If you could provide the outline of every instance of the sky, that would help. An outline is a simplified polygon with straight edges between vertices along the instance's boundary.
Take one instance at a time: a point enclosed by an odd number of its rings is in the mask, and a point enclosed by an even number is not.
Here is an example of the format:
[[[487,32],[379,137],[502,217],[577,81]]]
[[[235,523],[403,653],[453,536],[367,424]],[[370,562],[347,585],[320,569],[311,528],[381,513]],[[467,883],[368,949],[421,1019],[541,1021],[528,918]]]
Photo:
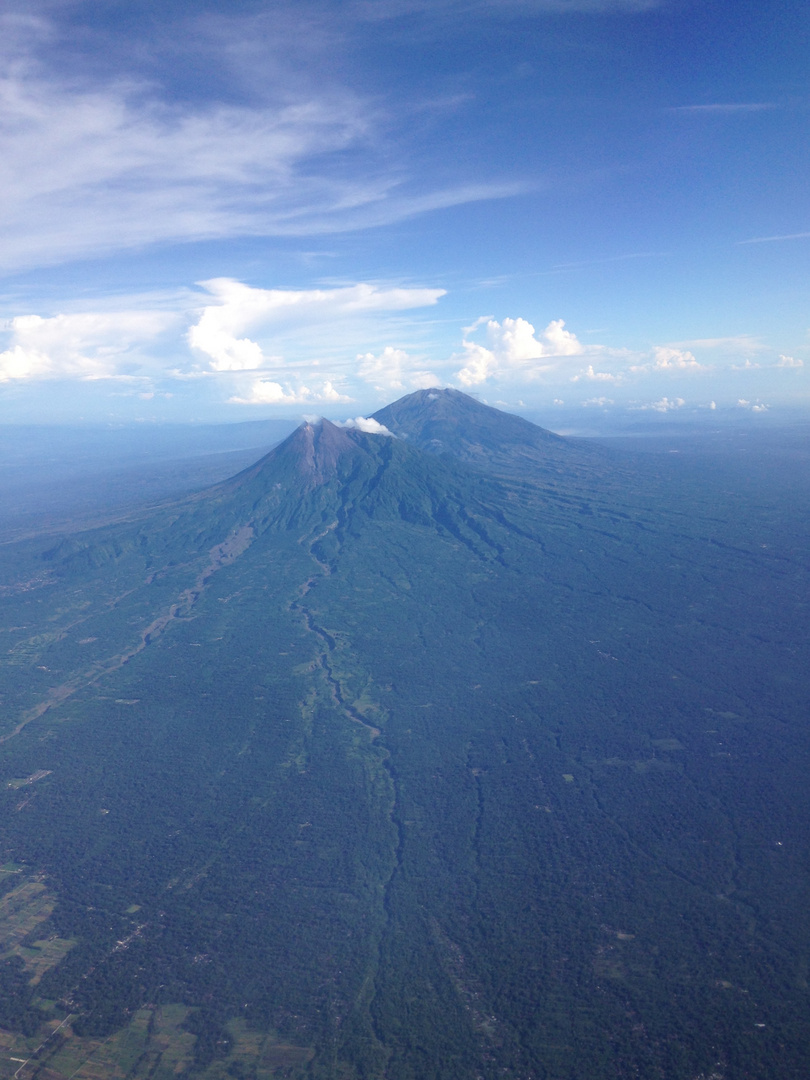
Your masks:
[[[554,418],[556,410],[631,410],[654,415],[810,411],[810,184],[810,7],[802,0],[234,0],[5,0],[0,16],[0,422],[231,421],[302,415],[362,416],[415,389],[451,385],[494,405]]]

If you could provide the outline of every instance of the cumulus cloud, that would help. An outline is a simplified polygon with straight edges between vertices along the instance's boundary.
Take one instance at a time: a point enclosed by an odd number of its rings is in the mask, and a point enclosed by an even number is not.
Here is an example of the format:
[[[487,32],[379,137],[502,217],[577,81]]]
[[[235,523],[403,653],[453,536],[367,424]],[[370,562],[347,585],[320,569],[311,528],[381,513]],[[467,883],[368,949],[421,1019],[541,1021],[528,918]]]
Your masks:
[[[657,401],[639,405],[634,408],[640,411],[646,411],[650,410],[658,412],[664,413],[678,409],[685,405],[685,400],[680,397],[670,399],[665,396]]]
[[[561,358],[582,355],[586,350],[573,333],[566,330],[563,319],[552,321],[538,336],[533,325],[523,318],[506,318],[501,322],[484,317],[466,329],[467,336],[462,343],[464,352],[453,357],[456,362],[460,361],[464,364],[454,375],[465,388],[479,385],[493,377],[517,373],[529,378],[558,366]],[[484,326],[485,343],[474,341],[470,337]]]
[[[759,413],[767,411],[769,406],[758,401],[756,402],[752,402],[746,399],[738,399],[737,406],[748,410],[752,412]]]
[[[332,421],[336,426],[344,428],[355,429],[367,433],[393,437],[393,433],[384,425],[372,418],[359,416],[355,418],[344,421]]]
[[[94,379],[117,376],[130,376],[141,368],[138,348],[158,336],[176,321],[175,314],[159,311],[119,311],[58,314],[54,316],[24,315],[11,318],[3,328],[10,336],[9,347],[0,354],[0,381],[65,378]]]
[[[777,367],[792,368],[800,368],[804,366],[803,360],[799,358],[795,358],[791,356],[779,354]]]
[[[42,379],[152,378],[157,375],[184,380],[218,377],[226,395],[241,403],[280,404],[351,401],[348,379],[353,387],[371,382],[384,390],[427,388],[442,383],[437,375],[425,367],[425,358],[388,346],[375,353],[355,354],[357,339],[375,341],[400,323],[404,311],[435,304],[444,293],[441,289],[386,287],[365,283],[341,287],[296,290],[255,288],[233,279],[221,278],[205,283],[206,298],[191,290],[131,297],[129,303],[141,305],[141,310],[103,310],[105,301],[97,301],[102,310],[41,315],[21,314],[0,323],[0,382]],[[183,334],[190,351],[182,350]]]
[[[374,385],[377,390],[427,389],[441,385],[441,381],[437,375],[420,367],[421,359],[410,356],[406,351],[388,345],[377,355],[371,352],[357,355],[358,367],[358,375],[366,381]]]
[[[233,279],[221,278],[201,283],[217,302],[205,306],[197,322],[188,331],[187,340],[192,347],[207,356],[210,371],[242,371],[283,364],[281,357],[264,351],[259,342],[245,335],[249,329],[258,335],[277,334],[293,326],[310,328],[315,324],[330,323],[335,320],[433,305],[446,293],[441,289],[405,288],[382,288],[366,283],[330,289],[292,290],[254,288]]]
[[[702,370],[703,366],[698,362],[692,352],[671,346],[655,346],[652,351],[652,362],[645,365],[639,365],[631,369],[638,371],[644,370],[667,371],[665,370],[692,371]]]
[[[622,375],[595,370],[593,365],[589,365],[585,372],[577,374],[571,378],[572,382],[582,381],[582,380],[618,383],[622,381]]]
[[[254,380],[247,395],[234,395],[228,399],[230,403],[249,405],[288,405],[319,402],[338,403],[352,401],[351,397],[340,393],[329,380],[325,381],[318,390],[301,385],[297,387],[285,386],[275,381],[263,379]]]
[[[665,346],[663,347],[655,347],[653,351],[654,367],[659,370],[669,369],[696,370],[702,367],[690,351]]]

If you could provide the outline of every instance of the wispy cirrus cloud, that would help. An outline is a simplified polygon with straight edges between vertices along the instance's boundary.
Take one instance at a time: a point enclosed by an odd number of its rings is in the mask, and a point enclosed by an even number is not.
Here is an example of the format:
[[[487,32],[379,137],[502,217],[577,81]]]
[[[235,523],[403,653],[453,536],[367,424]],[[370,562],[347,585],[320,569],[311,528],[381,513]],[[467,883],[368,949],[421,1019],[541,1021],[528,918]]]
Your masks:
[[[406,15],[421,14],[436,16],[475,14],[480,16],[488,14],[497,18],[507,17],[511,14],[574,14],[637,13],[651,10],[661,6],[663,0],[356,0],[349,8],[356,14],[373,21],[398,18]]]
[[[354,92],[337,77],[315,78],[318,65],[309,57],[306,77],[277,48],[250,55],[245,67],[263,76],[237,78],[232,71],[248,47],[250,20],[198,20],[189,39],[227,91],[184,96],[170,92],[148,64],[118,73],[81,70],[81,64],[49,63],[61,43],[57,26],[44,17],[11,13],[0,19],[0,33],[7,32],[8,42],[0,51],[0,226],[4,239],[0,254],[0,269],[11,270],[144,247],[150,245],[252,236],[310,236],[375,227],[443,208],[516,194],[527,189],[519,179],[435,182],[407,165],[407,155],[397,153],[398,119],[373,99]],[[320,51],[328,54],[328,40],[338,40],[336,27],[320,25]],[[217,51],[210,40],[218,29],[224,45]],[[303,14],[295,27],[300,42]]]
[[[773,235],[750,238],[745,240],[737,241],[738,246],[751,244],[755,244],[779,242],[810,238],[810,231],[803,231],[794,233]]]
[[[0,80],[0,180],[4,193],[0,214],[4,237],[0,265],[10,269],[153,244],[250,235],[308,235],[365,227],[445,206],[513,193],[515,186],[481,184],[428,192],[408,191],[406,178],[357,167],[349,176],[329,169],[329,155],[352,152],[361,159],[373,122],[367,106],[350,95],[306,98],[269,108],[216,104],[190,107],[162,102],[143,87],[122,83],[87,91],[60,85],[45,78],[10,76]]]
[[[757,337],[747,334],[739,334],[722,337],[699,338],[670,342],[668,347],[679,349],[693,349],[744,352],[754,353],[767,350],[767,346]]]
[[[715,115],[742,113],[755,113],[779,108],[776,102],[742,102],[736,103],[720,102],[718,103],[694,104],[670,107],[669,112],[685,114],[694,114]]]
[[[666,257],[667,252],[632,252],[624,254],[574,262],[563,263],[552,266],[552,271],[576,270],[600,265],[642,259]]]

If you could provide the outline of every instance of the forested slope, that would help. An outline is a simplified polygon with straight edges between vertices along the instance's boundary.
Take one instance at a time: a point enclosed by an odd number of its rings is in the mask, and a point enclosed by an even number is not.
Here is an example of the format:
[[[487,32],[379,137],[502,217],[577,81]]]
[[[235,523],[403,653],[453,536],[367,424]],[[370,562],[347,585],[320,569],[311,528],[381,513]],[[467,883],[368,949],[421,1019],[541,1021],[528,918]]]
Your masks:
[[[808,1054],[808,885],[807,573],[802,522],[793,506],[747,517],[727,513],[721,490],[675,490],[663,471],[533,430],[454,392],[422,392],[376,415],[398,438],[309,423],[251,469],[203,494],[92,533],[4,548],[2,652],[3,977],[4,1075],[69,1077],[174,1075],[435,1078],[802,1077]]]

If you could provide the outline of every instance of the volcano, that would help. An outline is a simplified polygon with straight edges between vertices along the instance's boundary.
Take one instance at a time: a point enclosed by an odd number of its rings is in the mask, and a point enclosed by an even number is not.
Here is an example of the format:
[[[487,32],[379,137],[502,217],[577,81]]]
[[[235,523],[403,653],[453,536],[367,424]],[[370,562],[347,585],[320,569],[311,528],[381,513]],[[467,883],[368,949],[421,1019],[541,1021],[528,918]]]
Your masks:
[[[806,912],[808,789],[806,564],[786,513],[747,517],[735,492],[684,484],[677,474],[564,438],[451,390],[416,392],[374,414],[381,430],[308,422],[250,468],[214,488],[85,533],[6,545],[2,575],[2,835],[0,1016],[9,1075],[166,1077],[439,1079],[800,1076],[810,1053],[805,970],[810,934]]]

